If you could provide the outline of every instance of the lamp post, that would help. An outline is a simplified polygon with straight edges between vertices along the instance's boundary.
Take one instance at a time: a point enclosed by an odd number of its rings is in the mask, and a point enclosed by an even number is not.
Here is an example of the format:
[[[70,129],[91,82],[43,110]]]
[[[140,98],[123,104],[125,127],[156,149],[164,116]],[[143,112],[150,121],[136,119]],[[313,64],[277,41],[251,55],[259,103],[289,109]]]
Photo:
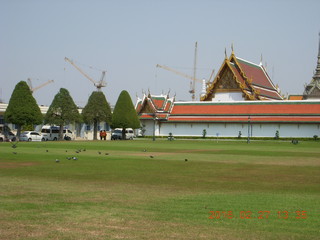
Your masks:
[[[248,118],[248,135],[247,142],[249,145],[250,141],[250,115]]]
[[[156,119],[156,115],[154,112],[153,117],[154,122],[153,127],[153,141],[155,141],[155,131]]]

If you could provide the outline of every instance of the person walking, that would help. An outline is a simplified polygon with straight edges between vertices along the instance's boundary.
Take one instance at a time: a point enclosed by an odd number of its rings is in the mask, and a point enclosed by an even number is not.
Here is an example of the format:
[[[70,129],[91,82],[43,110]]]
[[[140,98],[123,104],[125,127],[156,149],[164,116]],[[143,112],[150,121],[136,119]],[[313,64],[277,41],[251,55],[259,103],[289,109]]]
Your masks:
[[[106,136],[107,134],[105,129],[103,132],[103,139],[106,140]]]

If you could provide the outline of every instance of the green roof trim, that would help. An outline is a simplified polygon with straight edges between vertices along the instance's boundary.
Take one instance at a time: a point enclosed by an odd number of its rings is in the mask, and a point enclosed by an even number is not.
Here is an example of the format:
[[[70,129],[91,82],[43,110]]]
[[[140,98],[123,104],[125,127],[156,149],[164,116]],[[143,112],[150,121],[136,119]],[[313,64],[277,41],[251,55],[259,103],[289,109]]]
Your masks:
[[[293,100],[273,101],[261,100],[259,101],[254,101],[234,102],[214,102],[204,101],[193,103],[195,102],[175,102],[175,105],[177,106],[181,105],[184,106],[188,106],[195,105],[193,106],[210,105],[320,105],[320,101],[291,101]]]
[[[236,58],[237,60],[238,61],[242,63],[256,68],[261,69],[261,67],[260,66],[253,63],[248,62],[242,59]]]
[[[190,114],[170,114],[170,117],[181,116],[220,116],[218,117],[225,116],[260,116],[320,116],[320,113],[308,114],[271,114],[273,113],[267,114],[254,114],[250,113],[238,114],[192,114],[188,113]]]

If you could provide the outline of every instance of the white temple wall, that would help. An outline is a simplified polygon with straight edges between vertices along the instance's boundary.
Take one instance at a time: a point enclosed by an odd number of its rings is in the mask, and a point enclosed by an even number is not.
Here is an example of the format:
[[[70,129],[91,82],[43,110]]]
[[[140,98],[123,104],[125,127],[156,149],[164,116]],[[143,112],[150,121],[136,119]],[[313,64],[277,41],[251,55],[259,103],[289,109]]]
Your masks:
[[[234,101],[243,101],[244,99],[242,95],[244,94],[241,92],[217,92],[219,93],[215,93],[215,95],[213,99],[212,100],[213,102],[217,102]]]
[[[155,136],[168,136],[170,132],[175,136],[202,136],[203,130],[205,128],[207,133],[206,136],[209,137],[217,137],[217,133],[219,137],[237,137],[240,130],[242,137],[248,137],[248,123],[177,123],[161,122],[160,125],[156,121],[155,128]],[[293,124],[283,123],[279,124],[271,123],[250,123],[249,132],[250,136],[255,137],[275,137],[276,132],[278,129],[280,138],[283,137],[307,137],[311,138],[315,135],[320,136],[320,124]],[[153,121],[144,121],[146,131],[145,134],[147,136],[153,136]]]

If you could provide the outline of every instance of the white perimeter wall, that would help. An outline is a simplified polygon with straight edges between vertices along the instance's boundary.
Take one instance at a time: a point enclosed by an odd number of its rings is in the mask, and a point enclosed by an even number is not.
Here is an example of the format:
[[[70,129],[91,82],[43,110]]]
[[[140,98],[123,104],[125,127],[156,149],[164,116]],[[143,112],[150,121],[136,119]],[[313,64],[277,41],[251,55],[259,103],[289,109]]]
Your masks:
[[[155,136],[168,136],[170,132],[175,136],[202,136],[203,129],[206,129],[207,137],[216,137],[218,132],[219,137],[237,137],[240,130],[243,138],[248,136],[248,123],[240,124],[242,123],[191,123],[173,123],[163,122],[159,125],[156,121],[155,130]],[[308,137],[312,138],[315,134],[316,135],[320,136],[320,124],[292,124],[284,123],[280,124],[268,123],[251,123],[249,132],[251,137],[274,137],[278,129],[280,137]],[[145,136],[153,136],[153,121],[142,121],[146,125],[146,129]]]

